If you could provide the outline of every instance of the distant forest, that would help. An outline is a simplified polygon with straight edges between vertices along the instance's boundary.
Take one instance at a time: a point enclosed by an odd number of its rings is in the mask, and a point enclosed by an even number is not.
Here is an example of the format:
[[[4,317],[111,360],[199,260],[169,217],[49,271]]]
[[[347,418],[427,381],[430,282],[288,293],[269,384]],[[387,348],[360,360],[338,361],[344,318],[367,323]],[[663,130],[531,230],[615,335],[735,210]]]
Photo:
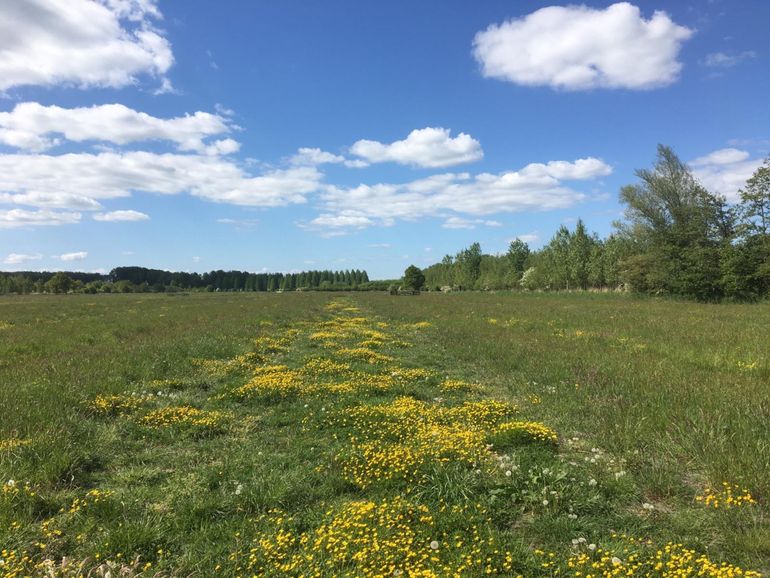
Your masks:
[[[106,275],[92,273],[70,272],[32,272],[0,273],[0,293],[26,294],[31,293],[67,293],[72,292],[93,293],[116,292],[126,293],[135,292],[169,292],[195,290],[200,291],[284,291],[307,290],[365,290],[381,288],[381,283],[371,282],[366,271],[358,270],[333,271],[327,270],[316,270],[297,273],[252,273],[244,271],[213,271],[206,273],[173,272],[141,267],[118,267]]]
[[[533,252],[522,240],[513,240],[506,254],[484,255],[477,243],[423,270],[426,288],[433,289],[619,290],[650,294],[683,296],[703,301],[734,300],[754,300],[770,296],[770,157],[754,174],[740,191],[740,203],[730,205],[723,197],[707,191],[668,147],[660,146],[654,169],[636,171],[639,183],[621,188],[620,199],[625,206],[625,220],[615,223],[615,232],[604,239],[588,232],[580,219],[572,231],[563,225],[543,248]]]

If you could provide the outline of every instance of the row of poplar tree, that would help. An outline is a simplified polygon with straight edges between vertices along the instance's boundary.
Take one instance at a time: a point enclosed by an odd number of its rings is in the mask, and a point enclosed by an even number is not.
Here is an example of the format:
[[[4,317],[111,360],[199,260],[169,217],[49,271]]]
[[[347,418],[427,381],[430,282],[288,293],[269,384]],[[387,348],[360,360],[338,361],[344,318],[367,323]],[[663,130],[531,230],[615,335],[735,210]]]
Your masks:
[[[705,189],[669,147],[659,146],[657,161],[653,169],[637,170],[638,183],[621,188],[620,199],[626,208],[624,221],[615,223],[615,232],[603,239],[588,232],[580,219],[573,231],[563,225],[545,246],[534,252],[521,240],[514,240],[504,255],[484,255],[477,243],[424,269],[427,288],[486,289],[520,288],[532,290],[618,289],[644,293],[677,295],[708,301],[724,299],[751,300],[770,296],[770,157],[751,177],[740,192],[740,202],[730,205],[726,199]]]
[[[184,290],[227,291],[264,291],[335,290],[368,289],[371,284],[367,272],[359,269],[341,271],[317,270],[294,273],[252,273],[244,271],[226,271],[220,270],[203,273],[174,272],[140,267],[117,267],[107,275],[72,272],[28,272],[0,274],[0,293],[57,293],[80,292],[90,293],[105,292],[170,292]]]

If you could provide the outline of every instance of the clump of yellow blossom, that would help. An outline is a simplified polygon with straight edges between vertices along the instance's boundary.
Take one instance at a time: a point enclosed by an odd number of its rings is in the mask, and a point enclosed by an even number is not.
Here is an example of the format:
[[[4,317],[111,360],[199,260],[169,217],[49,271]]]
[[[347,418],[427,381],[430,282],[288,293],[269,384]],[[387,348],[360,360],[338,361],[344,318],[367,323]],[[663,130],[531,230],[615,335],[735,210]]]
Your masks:
[[[281,511],[273,510],[258,520],[264,527],[242,550],[231,555],[237,575],[338,576],[369,578],[391,576],[418,577],[498,575],[510,572],[513,560],[511,553],[500,550],[487,530],[469,517],[467,530],[448,536],[437,532],[434,517],[427,507],[396,497],[379,501],[362,500],[350,502],[338,509],[327,511],[323,523],[310,531],[298,531],[296,520]]]
[[[505,446],[523,439],[533,441],[553,443],[557,443],[558,439],[557,433],[551,428],[539,422],[529,421],[512,421],[501,424],[496,430],[492,438],[496,446]]]
[[[439,386],[440,390],[447,393],[451,392],[470,391],[476,390],[481,387],[477,384],[472,384],[468,382],[462,380],[450,379],[445,379]]]
[[[110,415],[115,416],[120,416],[135,412],[143,406],[146,402],[146,398],[137,395],[123,394],[108,395],[98,394],[88,405],[89,409],[99,415],[106,416]]]
[[[109,490],[102,490],[95,488],[90,490],[81,498],[75,498],[67,511],[69,514],[75,514],[86,508],[92,507],[103,502],[115,493]]]
[[[285,365],[265,365],[254,369],[252,378],[244,385],[234,390],[233,394],[237,397],[244,398],[267,396],[285,397],[298,394],[304,388],[301,372],[289,368]]]
[[[312,358],[307,360],[302,368],[305,375],[312,377],[327,376],[337,376],[344,375],[351,371],[351,367],[349,363],[341,362],[326,358]]]
[[[427,403],[408,397],[400,397],[390,403],[358,406],[345,409],[332,421],[349,430],[350,450],[343,455],[343,478],[364,489],[377,482],[392,481],[415,481],[425,469],[448,464],[459,464],[469,467],[486,462],[492,457],[486,442],[488,435],[496,425],[516,411],[515,406],[490,400],[464,403],[458,406],[448,407]]]
[[[622,550],[598,547],[592,544],[584,548],[584,544],[580,546],[580,551],[572,555],[562,564],[553,554],[538,550],[534,553],[544,559],[540,566],[555,575],[608,577],[621,576],[652,578],[666,578],[694,576],[709,578],[762,578],[760,573],[726,563],[716,563],[706,556],[686,547],[682,544],[670,542],[661,547],[656,547],[649,541],[614,535],[631,544],[631,548],[623,547]]]
[[[357,347],[355,348],[342,348],[336,351],[338,356],[355,360],[364,361],[370,364],[380,364],[390,362],[394,358],[365,347]]]
[[[10,438],[8,439],[0,439],[0,452],[9,451],[21,447],[29,445],[32,441],[28,439],[16,438]]]
[[[187,380],[176,378],[166,378],[164,379],[154,379],[147,382],[147,387],[153,390],[164,389],[181,389],[187,386],[190,382]]]
[[[755,500],[752,496],[748,489],[742,488],[738,485],[724,481],[721,488],[706,487],[701,495],[696,496],[695,500],[709,507],[716,509],[728,509],[741,507],[756,504]]]
[[[0,496],[12,498],[19,496],[34,497],[36,493],[28,481],[23,483],[12,479],[8,480],[0,486]]]
[[[212,431],[219,429],[224,425],[227,417],[223,412],[203,410],[189,406],[171,406],[152,411],[139,419],[139,423],[156,428],[167,428],[176,426],[189,427],[199,430]]]

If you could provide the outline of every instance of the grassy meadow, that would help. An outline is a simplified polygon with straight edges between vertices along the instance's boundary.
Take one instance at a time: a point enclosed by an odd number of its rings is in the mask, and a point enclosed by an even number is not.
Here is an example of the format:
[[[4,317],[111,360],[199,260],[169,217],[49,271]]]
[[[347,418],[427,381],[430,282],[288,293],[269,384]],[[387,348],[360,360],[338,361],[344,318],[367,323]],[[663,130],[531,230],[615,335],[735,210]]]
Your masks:
[[[770,570],[770,305],[710,305],[599,294],[424,294],[414,298],[365,293],[18,296],[0,298],[0,577],[45,576],[470,576],[760,576]]]

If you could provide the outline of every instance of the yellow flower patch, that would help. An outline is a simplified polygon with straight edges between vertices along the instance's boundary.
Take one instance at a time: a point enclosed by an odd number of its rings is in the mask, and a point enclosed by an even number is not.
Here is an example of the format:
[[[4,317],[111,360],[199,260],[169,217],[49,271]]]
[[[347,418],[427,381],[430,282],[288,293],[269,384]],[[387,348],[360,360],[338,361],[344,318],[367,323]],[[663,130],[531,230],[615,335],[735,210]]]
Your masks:
[[[23,483],[11,479],[7,481],[0,486],[0,496],[12,498],[18,496],[34,497],[37,494],[28,481]]]
[[[555,576],[584,576],[607,577],[622,576],[650,578],[698,577],[713,578],[760,578],[762,574],[725,563],[716,563],[706,556],[677,543],[670,542],[656,549],[649,541],[631,540],[635,548],[625,548],[621,551],[602,547],[580,552],[568,558],[565,564],[558,563],[551,554],[540,551],[535,552],[546,560],[540,565],[545,569],[550,569]]]
[[[203,430],[216,430],[223,426],[227,417],[223,412],[217,411],[211,411],[198,409],[191,406],[171,406],[150,412],[139,419],[139,423],[155,428],[166,428],[178,426],[187,427]]]
[[[314,529],[300,532],[293,517],[275,509],[257,521],[266,528],[231,556],[237,575],[263,575],[364,577],[368,578],[392,576],[415,577],[506,575],[511,570],[513,557],[510,552],[499,550],[484,521],[479,524],[478,511],[469,516],[467,529],[449,536],[437,532],[434,516],[426,506],[409,502],[400,496],[379,501],[362,500],[350,502],[340,508],[326,512],[326,520]]]
[[[440,390],[445,393],[467,391],[472,391],[480,388],[479,384],[472,384],[462,380],[446,379],[439,385]]]
[[[406,368],[399,367],[391,369],[390,374],[396,382],[408,382],[425,381],[435,376],[435,373],[429,370],[422,368]]]
[[[115,493],[108,490],[90,489],[83,498],[75,498],[67,511],[68,513],[73,514],[77,513],[85,509],[101,503],[105,501]]]
[[[104,416],[110,415],[117,416],[125,415],[136,411],[142,407],[146,402],[146,398],[140,396],[124,394],[108,395],[98,394],[87,406],[95,413]]]
[[[148,382],[147,383],[147,387],[154,390],[159,389],[180,389],[186,386],[189,382],[183,379],[169,378],[165,379],[154,379]]]
[[[756,504],[755,500],[752,496],[748,489],[742,488],[738,485],[727,482],[723,482],[721,488],[706,487],[702,495],[695,496],[695,500],[709,507],[716,509],[731,509]]]
[[[347,374],[351,371],[351,367],[349,363],[345,363],[326,358],[311,358],[306,361],[302,369],[303,373],[308,377],[331,376],[338,376]]]
[[[370,364],[380,364],[389,362],[394,359],[391,357],[364,347],[358,347],[356,348],[344,348],[337,350],[336,354],[341,357],[355,360],[364,361]]]
[[[539,422],[525,421],[514,421],[501,424],[495,431],[495,438],[499,440],[507,440],[513,438],[525,437],[533,441],[539,441],[553,443],[557,443],[558,439],[557,433],[549,427]]]
[[[253,376],[246,384],[234,390],[233,394],[240,398],[245,398],[265,396],[273,396],[284,397],[301,393],[303,388],[302,374],[298,371],[290,369],[284,365],[268,365],[255,368]]]
[[[515,406],[493,401],[467,402],[459,406],[447,407],[427,403],[407,397],[399,397],[391,403],[348,408],[332,419],[336,425],[349,429],[350,450],[342,457],[343,477],[360,488],[366,488],[377,482],[396,480],[405,482],[416,481],[427,468],[453,463],[468,467],[488,461],[492,456],[487,446],[487,436],[498,423],[515,412]]]
[[[9,451],[21,447],[29,445],[32,441],[28,439],[16,438],[10,438],[8,439],[0,439],[0,452]]]

